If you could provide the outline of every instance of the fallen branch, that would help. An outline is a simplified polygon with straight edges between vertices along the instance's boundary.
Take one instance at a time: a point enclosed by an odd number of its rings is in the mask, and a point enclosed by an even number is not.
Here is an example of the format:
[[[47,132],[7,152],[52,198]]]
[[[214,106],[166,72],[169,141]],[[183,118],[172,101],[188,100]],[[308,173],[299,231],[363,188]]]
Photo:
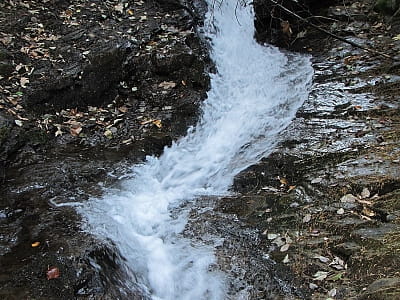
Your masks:
[[[312,27],[336,39],[351,45],[357,48],[359,48],[371,53],[379,55],[384,57],[390,59],[397,61],[400,61],[400,59],[391,56],[385,53],[364,46],[334,34],[310,22],[306,19],[298,15],[294,12],[288,9],[282,5],[273,0],[270,0],[271,2],[289,14],[297,18]]]

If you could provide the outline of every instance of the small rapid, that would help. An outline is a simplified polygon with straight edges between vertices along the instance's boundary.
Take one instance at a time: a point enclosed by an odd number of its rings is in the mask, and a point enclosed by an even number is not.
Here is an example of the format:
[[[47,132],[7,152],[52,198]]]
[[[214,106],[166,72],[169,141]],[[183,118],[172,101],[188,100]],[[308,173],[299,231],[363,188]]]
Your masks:
[[[262,46],[254,41],[254,18],[252,7],[241,1],[242,5],[237,5],[236,1],[218,1],[208,0],[209,8],[203,32],[210,40],[212,57],[218,72],[211,75],[211,88],[202,106],[202,115],[197,125],[189,130],[186,136],[173,143],[159,158],[152,156],[143,164],[132,167],[132,173],[124,179],[118,189],[109,189],[103,197],[91,199],[81,210],[87,221],[90,232],[113,242],[118,248],[125,260],[124,265],[131,278],[126,278],[126,286],[130,286],[130,281],[135,282],[135,288],[139,287],[142,293],[152,299],[224,299],[227,291],[227,277],[215,267],[216,263],[213,246],[200,244],[183,237],[181,233],[185,227],[191,201],[197,197],[207,195],[226,195],[235,175],[271,152],[279,140],[279,133],[288,126],[298,109],[307,98],[313,73],[309,58],[301,55],[286,54],[271,46]]]

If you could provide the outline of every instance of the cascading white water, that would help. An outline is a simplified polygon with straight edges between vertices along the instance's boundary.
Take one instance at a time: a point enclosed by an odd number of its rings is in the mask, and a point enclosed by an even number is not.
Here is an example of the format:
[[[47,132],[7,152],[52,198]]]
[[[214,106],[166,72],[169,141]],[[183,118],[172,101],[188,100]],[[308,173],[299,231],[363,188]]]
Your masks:
[[[147,157],[147,163],[133,167],[133,178],[123,180],[121,189],[108,191],[103,197],[91,200],[82,210],[88,221],[91,231],[114,242],[126,260],[126,267],[130,270],[145,293],[155,299],[224,299],[225,289],[225,275],[209,269],[215,262],[213,247],[194,243],[180,235],[187,221],[187,210],[178,208],[182,203],[186,203],[200,195],[225,195],[236,174],[269,153],[277,143],[279,133],[288,125],[298,109],[307,97],[313,72],[309,58],[298,55],[286,55],[274,47],[258,45],[254,40],[253,13],[250,5],[242,6],[231,0],[218,1],[208,0],[210,9],[205,24],[205,34],[211,39],[212,57],[219,73],[211,75],[211,89],[202,107],[203,114],[196,127],[190,130],[187,135],[165,150],[161,157]]]

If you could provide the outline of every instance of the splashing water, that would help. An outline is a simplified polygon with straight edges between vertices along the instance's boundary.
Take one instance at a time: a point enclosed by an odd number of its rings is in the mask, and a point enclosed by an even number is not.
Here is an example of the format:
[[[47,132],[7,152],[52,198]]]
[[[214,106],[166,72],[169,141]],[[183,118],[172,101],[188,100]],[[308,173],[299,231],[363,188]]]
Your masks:
[[[81,210],[87,219],[91,232],[114,241],[125,260],[126,268],[130,270],[143,292],[153,299],[223,299],[226,292],[226,277],[218,271],[212,271],[210,266],[216,263],[212,247],[198,244],[182,237],[181,233],[187,222],[187,210],[178,207],[201,195],[225,195],[236,174],[271,152],[278,140],[279,133],[286,128],[307,96],[313,73],[309,59],[305,56],[284,54],[274,47],[261,46],[254,41],[253,12],[250,6],[236,6],[236,1],[223,1],[219,3],[209,0],[209,6],[217,5],[208,13],[205,34],[211,39],[212,57],[219,73],[211,75],[211,89],[202,107],[202,116],[196,127],[189,130],[188,134],[166,149],[161,157],[148,157],[146,163],[133,168],[134,177],[125,180],[119,190],[110,190],[103,198],[93,199]]]

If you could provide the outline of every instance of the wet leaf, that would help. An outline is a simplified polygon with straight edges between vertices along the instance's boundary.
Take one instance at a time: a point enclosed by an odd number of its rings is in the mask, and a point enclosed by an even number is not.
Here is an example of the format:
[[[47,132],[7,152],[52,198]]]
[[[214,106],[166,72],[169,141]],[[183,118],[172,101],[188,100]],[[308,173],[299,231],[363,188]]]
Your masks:
[[[125,113],[129,110],[128,109],[126,106],[122,106],[118,108],[119,111],[123,113]]]
[[[60,277],[60,272],[58,268],[53,266],[54,267],[51,267],[47,270],[46,275],[48,280],[55,279]]]
[[[35,242],[31,244],[31,247],[34,248],[38,247],[40,244],[40,242]]]
[[[73,136],[79,136],[80,132],[81,134],[82,128],[83,127],[75,127],[77,128],[71,127],[70,130],[70,134]]]

